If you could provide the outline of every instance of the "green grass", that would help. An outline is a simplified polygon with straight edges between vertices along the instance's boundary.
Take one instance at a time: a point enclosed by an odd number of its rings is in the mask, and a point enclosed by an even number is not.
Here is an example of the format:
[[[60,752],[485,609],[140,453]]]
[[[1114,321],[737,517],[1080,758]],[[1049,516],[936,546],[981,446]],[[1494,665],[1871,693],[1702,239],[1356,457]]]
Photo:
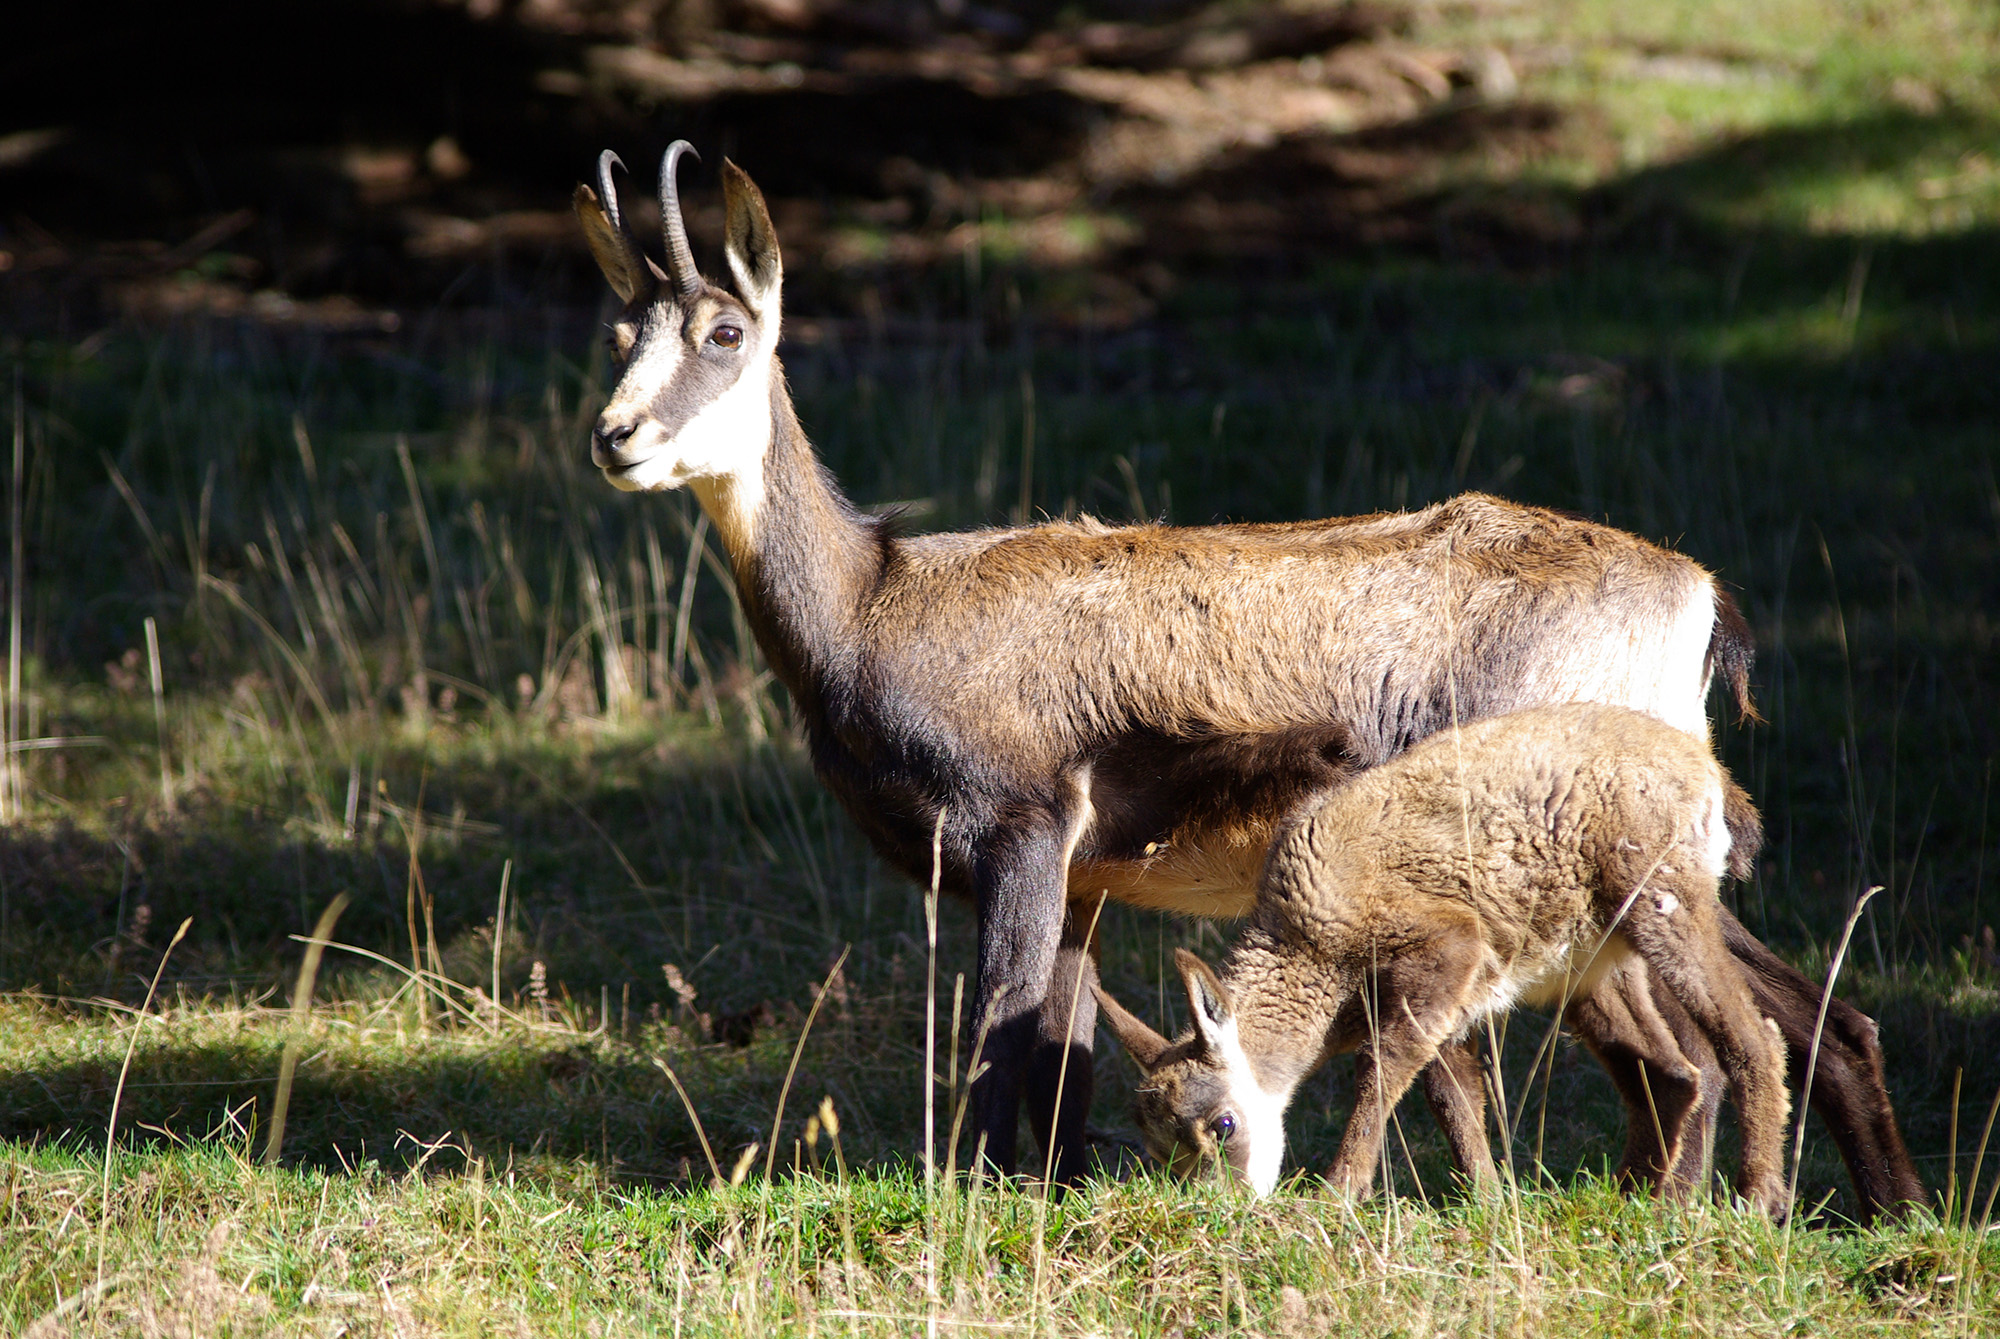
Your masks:
[[[6,1305],[14,1316],[48,1315],[78,1334],[94,1315],[116,1329],[142,1333],[426,1333],[913,1333],[925,1325],[1089,1333],[1521,1333],[1565,1326],[1596,1334],[1981,1333],[1995,1311],[2000,1243],[1936,1225],[1848,1236],[1791,1234],[1722,1208],[1664,1209],[1595,1183],[1416,1210],[1394,1202],[1334,1203],[1307,1190],[1255,1204],[1225,1189],[1145,1178],[1093,1185],[1057,1204],[955,1184],[932,1191],[906,1172],[847,1178],[830,1167],[739,1187],[667,1193],[594,1184],[586,1166],[568,1183],[537,1182],[479,1160],[458,1176],[393,1176],[373,1164],[351,1171],[261,1169],[227,1139],[118,1164],[107,1197],[96,1157],[57,1147],[23,1155],[7,1172]],[[99,1236],[113,1243],[100,1272]]]
[[[582,443],[611,373],[589,322],[418,321],[394,344],[213,326],[61,343],[0,337],[21,386],[22,690],[12,728],[26,740],[0,852],[1,1320],[47,1333],[911,1332],[936,1315],[1066,1333],[1987,1333],[2000,1321],[1989,1203],[2000,1159],[1982,1124],[2000,1083],[1994,775],[2000,754],[2000,225],[1994,23],[1977,5],[1851,8],[1802,1],[1774,8],[1574,5],[1443,10],[1418,37],[1506,45],[1559,128],[1538,157],[1447,161],[1437,246],[1317,257],[1273,277],[1191,269],[1152,321],[1124,331],[1062,321],[1064,280],[988,264],[977,282],[933,275],[908,326],[823,320],[786,357],[808,430],[859,502],[911,504],[911,526],[974,526],[1026,512],[1274,519],[1418,504],[1472,486],[1589,513],[1682,548],[1735,586],[1758,634],[1761,725],[1718,737],[1771,828],[1759,877],[1732,894],[1750,927],[1817,976],[1856,892],[1880,883],[1840,987],[1881,1021],[1891,1093],[1946,1221],[1855,1232],[1838,1159],[1809,1124],[1798,1225],[1786,1236],[1716,1206],[1672,1209],[1619,1197],[1597,1179],[1620,1147],[1616,1105],[1588,1057],[1566,1043],[1530,1072],[1547,1020],[1518,1016],[1505,1052],[1519,1194],[1468,1203],[1416,1103],[1392,1140],[1389,1197],[1344,1207],[1303,1184],[1255,1207],[1216,1189],[1115,1178],[1055,1205],[1015,1188],[923,1188],[926,1003],[937,1010],[936,1121],[947,1132],[969,1059],[950,1039],[954,981],[972,970],[970,911],[941,908],[935,999],[920,896],[881,867],[812,778],[685,498],[626,499],[591,477]],[[1104,973],[1121,998],[1169,1023],[1172,946],[1220,947],[1225,931],[1112,909]],[[350,893],[303,1038],[280,1166],[261,1165],[303,934],[338,893]],[[1483,208],[1517,194],[1581,221],[1571,242],[1472,245]],[[1340,1065],[1302,1092],[1291,1129],[1298,1168],[1329,1157],[1351,1090]],[[1131,1071],[1104,1054],[1095,1116],[1116,1171]],[[713,1189],[701,1135],[659,1062],[681,1081],[725,1175],[752,1143],[763,1148],[743,1186]],[[805,1139],[823,1097],[839,1112],[841,1155]],[[136,1013],[175,926],[193,918],[143,1022]],[[157,703],[146,651],[149,618],[163,650]]]

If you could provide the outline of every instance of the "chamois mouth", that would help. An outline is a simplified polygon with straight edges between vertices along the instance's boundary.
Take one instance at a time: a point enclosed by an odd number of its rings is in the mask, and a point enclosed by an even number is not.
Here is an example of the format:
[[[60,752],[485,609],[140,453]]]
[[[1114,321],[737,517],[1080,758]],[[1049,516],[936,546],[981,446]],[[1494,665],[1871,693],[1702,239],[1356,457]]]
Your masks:
[[[592,464],[608,475],[617,475],[629,472],[648,462],[653,453],[649,452],[629,458],[622,452],[604,450],[601,446],[593,445],[591,452]]]

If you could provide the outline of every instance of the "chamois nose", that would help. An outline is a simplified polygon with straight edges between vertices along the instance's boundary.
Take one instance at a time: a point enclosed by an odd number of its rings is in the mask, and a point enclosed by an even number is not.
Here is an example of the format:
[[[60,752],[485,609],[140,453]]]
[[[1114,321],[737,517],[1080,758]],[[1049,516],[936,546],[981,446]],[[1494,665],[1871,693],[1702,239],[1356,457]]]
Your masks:
[[[634,434],[637,424],[612,423],[600,418],[593,430],[592,449],[593,462],[601,467],[615,463],[624,445]]]

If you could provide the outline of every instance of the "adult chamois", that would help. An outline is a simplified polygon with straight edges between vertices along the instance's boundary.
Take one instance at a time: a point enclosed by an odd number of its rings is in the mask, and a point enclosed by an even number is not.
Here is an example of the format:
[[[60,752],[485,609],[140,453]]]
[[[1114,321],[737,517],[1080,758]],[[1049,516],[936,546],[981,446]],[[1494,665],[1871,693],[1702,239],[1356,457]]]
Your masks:
[[[1711,577],[1693,562],[1606,527],[1473,494],[1407,514],[1286,525],[1104,526],[1089,520],[914,537],[855,510],[816,458],[795,414],[778,359],[783,264],[766,204],[747,174],[724,161],[725,256],[733,288],[708,283],[696,269],[677,201],[678,141],[661,164],[665,268],[643,253],[618,208],[608,150],[574,200],[590,249],[623,306],[612,325],[624,372],[593,430],[591,461],[620,490],[693,489],[727,552],[756,641],[794,701],[818,773],[883,856],[918,880],[930,877],[932,832],[942,813],[942,886],[977,903],[979,934],[975,1019],[989,1019],[988,1071],[973,1089],[974,1127],[992,1164],[1011,1171],[1021,1096],[1062,1181],[1083,1174],[1095,1018],[1089,908],[1101,894],[1146,907],[1218,917],[1245,913],[1274,826],[1299,798],[1391,757],[1444,725],[1544,703],[1586,699],[1637,707],[1705,740],[1707,684],[1719,669],[1747,711],[1748,630]],[[1836,1003],[1813,1089],[1871,1211],[1922,1196],[1884,1093],[1873,1022]],[[1819,990],[1726,920],[1758,1001],[1802,1056],[1817,1013]],[[1595,1039],[1628,1101],[1670,1083],[1635,1039],[1610,1032]],[[1685,1057],[1708,1072],[1715,1066],[1691,1033]],[[1693,1096],[1711,1121],[1715,1092]]]
[[[1390,761],[1305,802],[1276,836],[1251,915],[1220,976],[1186,949],[1177,954],[1195,1026],[1172,1044],[1098,990],[1108,1023],[1146,1074],[1136,1106],[1148,1150],[1184,1175],[1204,1164],[1228,1166],[1263,1195],[1277,1183],[1285,1144],[1284,1112],[1299,1084],[1335,1054],[1358,1051],[1356,1101],[1327,1179],[1339,1192],[1362,1194],[1372,1185],[1389,1111],[1444,1044],[1521,1002],[1569,1008],[1621,985],[1618,974],[1643,961],[1656,997],[1672,997],[1724,1061],[1743,1129],[1739,1192],[1767,1216],[1788,1216],[1782,1150],[1786,1109],[1783,1044],[1758,1012],[1720,930],[1718,888],[1735,845],[1725,817],[1726,776],[1703,742],[1664,722],[1624,708],[1581,702],[1529,709],[1441,730]],[[1679,1122],[1665,1126],[1670,1142],[1695,1133]],[[1653,1049],[1671,1053],[1676,1039],[1662,1034]]]

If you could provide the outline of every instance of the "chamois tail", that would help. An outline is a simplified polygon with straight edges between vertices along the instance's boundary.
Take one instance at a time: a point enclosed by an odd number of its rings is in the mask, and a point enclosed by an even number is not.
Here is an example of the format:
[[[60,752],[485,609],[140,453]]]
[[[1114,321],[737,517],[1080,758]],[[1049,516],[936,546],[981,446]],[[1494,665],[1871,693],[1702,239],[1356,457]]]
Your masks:
[[[1704,663],[1704,674],[1712,682],[1718,675],[1728,688],[1740,720],[1758,724],[1763,720],[1751,697],[1749,677],[1755,654],[1754,642],[1747,622],[1733,597],[1718,587],[1714,593],[1715,619]]]

